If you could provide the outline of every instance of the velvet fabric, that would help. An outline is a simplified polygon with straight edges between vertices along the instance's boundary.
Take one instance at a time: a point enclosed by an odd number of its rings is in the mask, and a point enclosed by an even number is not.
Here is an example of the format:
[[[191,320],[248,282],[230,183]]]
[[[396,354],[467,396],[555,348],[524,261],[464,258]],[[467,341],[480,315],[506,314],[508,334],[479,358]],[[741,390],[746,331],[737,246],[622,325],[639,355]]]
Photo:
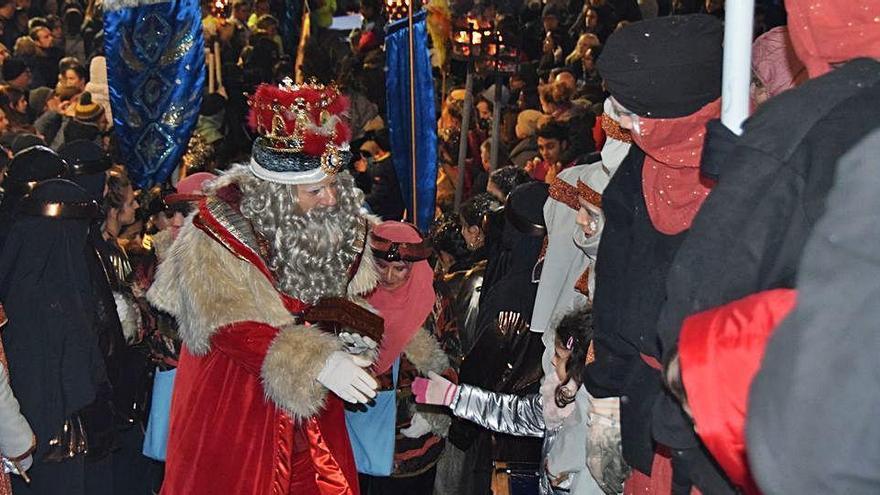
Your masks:
[[[234,493],[239,495],[291,494],[302,495],[358,494],[357,474],[344,423],[342,402],[329,393],[322,413],[298,425],[267,399],[259,376],[263,358],[278,332],[277,328],[257,322],[239,322],[220,329],[211,340],[212,352],[201,357],[194,356],[184,347],[181,353],[172,404],[166,475],[161,494],[165,495]],[[257,468],[245,470],[244,466]]]
[[[746,456],[745,422],[749,387],[760,366],[768,340],[775,329],[794,307],[797,293],[792,289],[776,289],[757,293],[727,304],[688,317],[682,327],[679,344],[681,376],[697,432],[706,447],[731,480],[747,495],[756,495],[761,493],[751,475]]]
[[[387,122],[391,143],[391,153],[395,171],[408,212],[407,216],[424,232],[429,228],[434,217],[434,208],[438,167],[438,142],[435,122],[434,83],[428,50],[426,12],[420,12],[413,15],[414,79],[410,81],[408,24],[406,19],[387,24],[385,41],[386,61],[385,75],[387,106]],[[412,121],[418,122],[415,132],[411,134]],[[414,109],[409,99],[414,92]],[[413,163],[413,148],[415,148],[415,163]],[[411,114],[414,110],[415,117],[411,122]]]
[[[642,172],[644,198],[652,224],[660,232],[667,235],[676,235],[688,229],[711,188],[712,183],[700,175],[700,163],[707,125],[709,121],[720,117],[721,101],[717,99],[690,115],[672,119],[639,118],[639,131],[632,134],[633,140],[647,154]]]
[[[261,376],[263,362],[280,329],[265,323],[253,321],[239,321],[219,328],[210,338],[210,352],[197,357],[184,345],[181,351],[172,402],[166,468],[161,495],[211,495],[221,493],[233,493],[237,495],[360,495],[357,474],[345,424],[342,402],[335,395],[327,394],[322,412],[306,420],[295,422],[273,402],[269,400]],[[225,228],[222,222],[212,215],[205,200],[201,202],[194,224],[241,259],[251,264],[271,281],[275,281],[263,260]],[[308,307],[303,303],[279,291],[278,295],[285,309],[299,315]]]

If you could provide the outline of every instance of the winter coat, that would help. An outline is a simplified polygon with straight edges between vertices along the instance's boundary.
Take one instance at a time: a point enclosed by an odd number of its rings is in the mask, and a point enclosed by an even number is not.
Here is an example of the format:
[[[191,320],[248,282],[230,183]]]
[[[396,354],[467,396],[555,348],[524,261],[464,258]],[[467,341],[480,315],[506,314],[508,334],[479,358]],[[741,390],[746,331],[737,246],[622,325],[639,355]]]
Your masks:
[[[839,157],[880,123],[876,109],[880,107],[880,62],[868,59],[856,59],[827,74],[767,101],[744,125],[744,133],[733,148],[724,158],[719,180],[698,214],[671,267],[663,298],[665,302],[657,325],[664,355],[675,347],[683,319],[691,314],[727,303],[759,291],[794,286],[804,247],[817,221],[825,211],[825,201],[835,175]],[[653,432],[654,439],[680,452],[695,452],[698,445],[690,424],[672,398],[663,396],[655,406]],[[704,469],[691,471],[691,478],[699,487]]]
[[[877,357],[880,352],[880,335],[877,331],[880,309],[877,303],[880,275],[877,247],[880,239],[876,214],[879,207],[877,158],[880,153],[880,133],[875,131],[836,163],[816,163],[836,170],[834,183],[827,200],[827,208],[805,245],[797,276],[798,304],[791,316],[781,324],[767,348],[762,367],[752,384],[747,423],[747,448],[753,473],[765,495],[797,493],[864,495],[880,492],[880,430],[876,415],[880,404],[877,383]],[[851,103],[862,103],[861,111],[877,113],[876,84],[872,100],[857,96]],[[841,120],[847,127],[853,123]]]
[[[523,168],[527,162],[538,156],[539,156],[537,149],[537,140],[536,136],[529,136],[518,143],[512,150],[509,155],[512,163],[519,168]]]
[[[358,187],[362,189],[365,194],[365,199],[373,213],[385,220],[401,220],[405,207],[391,155],[389,153],[385,158],[371,161],[366,172],[354,174]]]

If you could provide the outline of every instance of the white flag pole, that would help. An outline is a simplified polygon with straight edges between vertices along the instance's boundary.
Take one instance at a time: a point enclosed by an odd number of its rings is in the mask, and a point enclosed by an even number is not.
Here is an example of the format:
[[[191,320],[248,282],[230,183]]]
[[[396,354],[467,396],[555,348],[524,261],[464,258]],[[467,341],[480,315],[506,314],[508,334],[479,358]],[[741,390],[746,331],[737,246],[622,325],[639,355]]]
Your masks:
[[[729,129],[738,135],[742,134],[742,123],[748,117],[750,109],[750,102],[749,93],[751,78],[751,51],[753,32],[754,0],[737,0],[725,2],[725,21],[723,67],[722,104],[721,121]]]

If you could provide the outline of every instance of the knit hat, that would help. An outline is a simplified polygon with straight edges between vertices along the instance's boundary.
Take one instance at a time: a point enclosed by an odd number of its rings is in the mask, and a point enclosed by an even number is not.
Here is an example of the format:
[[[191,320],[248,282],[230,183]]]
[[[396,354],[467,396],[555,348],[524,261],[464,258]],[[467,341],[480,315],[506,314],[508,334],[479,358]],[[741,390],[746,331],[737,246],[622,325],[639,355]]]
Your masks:
[[[542,11],[542,19],[549,17],[554,17],[561,20],[561,17],[559,9],[556,5],[551,3],[547,3],[544,7]]]
[[[249,168],[254,175],[262,179],[283,184],[314,184],[336,174],[351,158],[349,143],[351,135],[348,125],[344,118],[349,106],[348,100],[336,87],[319,84],[295,84],[287,78],[280,86],[264,84],[259,86],[250,101],[249,125],[260,134],[254,141]]]
[[[31,90],[29,97],[29,106],[37,115],[42,114],[48,100],[53,93],[53,89],[43,86],[45,87],[39,87]]]
[[[598,69],[611,95],[628,110],[640,116],[654,118],[676,118],[692,114],[721,95],[723,25],[716,17],[696,13],[695,15],[664,17],[633,23],[616,32],[609,37],[598,63]]]
[[[107,81],[107,71],[106,58],[103,56],[95,56],[91,61],[89,67],[89,80],[86,84],[84,89],[92,95],[92,101],[101,105],[104,109],[108,122],[113,122],[112,109],[110,104],[109,89]]]
[[[540,111],[528,109],[519,113],[517,117],[516,130],[517,135],[528,136],[536,135],[539,121],[543,115]]]
[[[83,92],[79,101],[75,107],[75,119],[82,122],[93,123],[97,122],[104,114],[104,110],[101,105],[92,101],[92,95],[88,92]]]
[[[10,58],[3,63],[2,70],[2,76],[5,82],[12,81],[18,77],[28,69],[28,66],[22,60],[15,58]]]

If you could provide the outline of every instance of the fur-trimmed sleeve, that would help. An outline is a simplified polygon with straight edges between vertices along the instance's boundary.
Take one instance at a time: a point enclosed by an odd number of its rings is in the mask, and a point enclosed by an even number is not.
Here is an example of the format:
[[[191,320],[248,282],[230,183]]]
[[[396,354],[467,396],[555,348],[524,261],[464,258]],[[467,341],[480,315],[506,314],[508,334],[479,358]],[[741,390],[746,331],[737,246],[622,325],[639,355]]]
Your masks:
[[[323,405],[327,390],[317,381],[317,377],[331,353],[341,349],[341,344],[335,336],[323,332],[316,326],[290,325],[281,329],[269,348],[262,366],[261,375],[266,396],[295,420],[308,418],[319,412]]]
[[[450,361],[435,338],[425,328],[420,328],[414,335],[404,351],[406,357],[416,368],[419,373],[426,376],[431,371],[445,376],[452,381],[457,381],[457,375],[450,366]],[[432,432],[443,437],[447,435],[451,420],[448,411],[434,407],[412,404],[416,411],[429,423]]]
[[[416,368],[422,374],[427,376],[428,372],[432,371],[439,374],[445,372],[450,365],[449,360],[437,341],[426,329],[420,328],[413,336],[404,351],[407,358]]]
[[[277,292],[267,278],[255,267],[248,262],[237,257],[222,245],[194,226],[190,216],[182,229],[178,238],[172,245],[169,255],[158,267],[155,280],[146,295],[151,304],[175,317],[178,323],[180,336],[189,351],[195,355],[206,355],[211,349],[210,339],[219,328],[242,321],[252,321],[267,324],[278,328],[294,323],[295,319],[283,305]]]

